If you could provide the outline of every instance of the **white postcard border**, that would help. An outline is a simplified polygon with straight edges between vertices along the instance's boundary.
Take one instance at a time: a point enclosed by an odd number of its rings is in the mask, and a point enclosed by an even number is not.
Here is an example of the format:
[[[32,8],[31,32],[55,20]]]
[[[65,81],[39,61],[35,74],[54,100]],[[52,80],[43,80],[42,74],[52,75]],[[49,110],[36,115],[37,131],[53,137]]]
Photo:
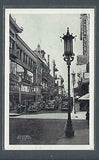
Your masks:
[[[4,129],[5,133],[4,134],[4,140],[5,144],[4,145],[4,149],[9,150],[94,150],[94,106],[93,108],[94,104],[94,12],[95,12],[94,8],[86,8],[84,9],[80,8],[74,9],[70,8],[64,9],[28,9],[30,8],[24,9],[17,9],[8,8],[10,9],[5,9],[5,104],[4,108],[5,111],[4,116],[5,114]],[[90,89],[89,87],[90,93],[90,108],[89,133],[89,145],[10,145],[9,142],[9,14],[47,14],[80,14],[89,13],[90,15],[90,52],[89,56],[90,66]]]

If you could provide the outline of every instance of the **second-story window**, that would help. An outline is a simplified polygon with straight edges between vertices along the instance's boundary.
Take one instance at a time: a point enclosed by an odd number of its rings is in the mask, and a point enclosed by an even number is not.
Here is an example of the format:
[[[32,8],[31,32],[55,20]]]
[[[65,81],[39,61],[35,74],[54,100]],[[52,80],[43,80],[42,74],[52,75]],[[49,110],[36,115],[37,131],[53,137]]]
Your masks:
[[[23,55],[23,62],[25,62],[25,52]]]
[[[20,60],[22,60],[22,50],[20,50]]]
[[[30,59],[29,57],[28,65],[30,65]]]
[[[19,49],[18,45],[16,45],[17,51],[17,56],[19,59],[20,55],[20,47]]]
[[[28,61],[28,56],[26,54],[26,65]]]
[[[10,48],[13,49],[14,49],[14,43],[15,43],[10,37]]]
[[[31,64],[33,67],[33,60],[31,60]]]
[[[31,60],[31,68],[32,66],[32,58]]]
[[[29,58],[29,66],[31,66],[31,58]]]

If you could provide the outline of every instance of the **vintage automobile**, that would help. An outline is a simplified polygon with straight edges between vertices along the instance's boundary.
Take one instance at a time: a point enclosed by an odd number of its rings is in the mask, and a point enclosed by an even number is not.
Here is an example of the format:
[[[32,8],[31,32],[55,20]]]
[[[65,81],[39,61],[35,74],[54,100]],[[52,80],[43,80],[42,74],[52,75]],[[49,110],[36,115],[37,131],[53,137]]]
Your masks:
[[[68,111],[68,101],[62,101],[61,110],[64,111]]]
[[[29,112],[36,112],[40,110],[39,104],[40,106],[39,102],[34,102],[30,104],[27,110]]]
[[[64,111],[68,111],[68,98],[67,97],[62,99],[61,110]],[[70,106],[72,108],[70,108],[72,112],[73,104],[73,100],[71,96],[70,99]]]
[[[55,104],[55,100],[50,100],[46,102],[45,110],[55,110],[56,109]]]
[[[45,101],[41,101],[40,104],[41,111],[42,110],[44,110],[46,106],[46,102]]]
[[[24,104],[18,104],[17,107],[17,113],[21,113],[25,111],[26,107],[26,105]]]

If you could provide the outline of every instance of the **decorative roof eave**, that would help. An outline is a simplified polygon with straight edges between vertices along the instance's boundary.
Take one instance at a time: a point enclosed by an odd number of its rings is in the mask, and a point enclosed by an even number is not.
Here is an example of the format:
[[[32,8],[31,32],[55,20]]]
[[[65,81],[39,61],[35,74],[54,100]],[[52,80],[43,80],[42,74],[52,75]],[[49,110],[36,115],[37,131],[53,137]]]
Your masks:
[[[15,30],[16,28],[17,33],[21,33],[23,30],[23,28],[18,26],[15,21],[11,16],[10,14],[10,24],[11,22],[13,26],[14,24]]]

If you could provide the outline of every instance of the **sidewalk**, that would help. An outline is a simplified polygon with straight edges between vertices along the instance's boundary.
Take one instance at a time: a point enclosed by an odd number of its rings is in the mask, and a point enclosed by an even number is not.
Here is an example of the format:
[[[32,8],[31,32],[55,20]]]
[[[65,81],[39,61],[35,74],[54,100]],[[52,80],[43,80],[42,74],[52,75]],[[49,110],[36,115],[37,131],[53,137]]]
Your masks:
[[[36,113],[31,114],[27,114],[21,115],[14,113],[10,113],[10,118],[16,118],[21,119],[19,118],[28,119],[67,119],[68,117],[68,113],[60,112],[62,113],[42,113],[34,114]],[[86,112],[76,112],[76,114],[71,113],[71,117],[72,119],[85,120],[86,118]]]
[[[16,113],[9,113],[9,116],[13,116],[11,117],[16,116],[20,116],[20,114]]]

